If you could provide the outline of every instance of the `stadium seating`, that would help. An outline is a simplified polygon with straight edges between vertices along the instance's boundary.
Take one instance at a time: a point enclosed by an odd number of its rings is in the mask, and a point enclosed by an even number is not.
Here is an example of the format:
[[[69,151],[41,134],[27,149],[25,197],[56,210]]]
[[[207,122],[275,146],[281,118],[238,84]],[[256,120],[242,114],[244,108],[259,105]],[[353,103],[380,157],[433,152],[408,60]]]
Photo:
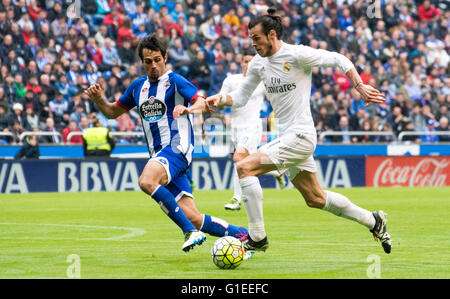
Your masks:
[[[187,77],[207,95],[217,92],[227,74],[239,73],[243,50],[250,47],[246,26],[252,17],[265,12],[269,5],[276,4],[284,26],[284,41],[342,53],[352,60],[365,83],[372,85],[386,94],[386,105],[365,105],[344,76],[332,68],[313,69],[311,107],[320,142],[357,143],[373,143],[399,140],[416,143],[449,141],[448,127],[450,96],[449,60],[450,42],[448,1],[374,1],[350,0],[324,1],[302,0],[265,1],[245,0],[233,1],[117,0],[33,0],[25,1],[3,0],[0,4],[0,144],[18,144],[31,132],[39,132],[41,143],[73,143],[66,135],[88,128],[95,117],[102,118],[105,125],[115,132],[120,143],[142,143],[140,118],[135,110],[116,120],[106,120],[82,91],[97,81],[103,86],[109,101],[116,101],[132,81],[143,73],[139,59],[135,54],[135,49],[140,38],[155,31],[169,46],[169,67]],[[210,143],[217,134],[228,135],[230,109],[224,109],[221,115],[214,115],[224,125],[204,126],[197,120],[195,130],[203,134]],[[276,130],[270,105],[265,105],[261,113],[267,131]],[[78,128],[74,130],[68,123],[75,121]],[[264,141],[270,140],[272,134],[266,133]]]

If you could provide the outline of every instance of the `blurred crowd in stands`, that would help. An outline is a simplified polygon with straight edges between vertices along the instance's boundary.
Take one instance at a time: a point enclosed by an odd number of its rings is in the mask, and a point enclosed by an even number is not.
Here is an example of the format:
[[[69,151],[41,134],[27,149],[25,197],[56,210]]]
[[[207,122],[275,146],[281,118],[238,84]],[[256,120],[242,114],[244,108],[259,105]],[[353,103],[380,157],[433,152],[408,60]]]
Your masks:
[[[25,131],[61,132],[61,136],[40,136],[40,143],[55,143],[68,142],[67,137],[71,132],[82,132],[98,118],[113,131],[141,132],[142,124],[138,114],[134,109],[114,120],[107,120],[83,92],[90,84],[101,83],[108,101],[116,101],[132,81],[144,74],[141,64],[135,50],[140,38],[154,32],[165,40],[169,49],[168,67],[189,79],[208,95],[218,93],[226,75],[242,72],[240,64],[243,51],[251,46],[246,27],[253,16],[266,13],[268,6],[276,6],[284,24],[283,41],[338,52],[348,57],[354,63],[364,82],[386,93],[386,105],[365,105],[344,74],[337,68],[314,68],[312,78],[311,109],[318,133],[329,131],[341,131],[394,132],[394,136],[354,136],[346,135],[326,137],[325,141],[345,143],[378,142],[392,142],[401,131],[448,131],[450,96],[449,57],[450,47],[450,1],[416,0],[274,0],[270,1],[254,0],[43,0],[0,0],[0,132],[13,132],[12,136],[0,136],[0,144],[12,144],[20,142],[19,135]],[[230,123],[230,109],[225,109],[216,115],[222,122],[204,126],[205,130],[225,130]],[[267,130],[277,130],[270,103],[266,101],[260,113]],[[429,135],[406,136],[405,141],[424,142],[450,141],[449,134],[437,136]],[[119,143],[134,143],[145,142],[141,136],[120,137]],[[80,136],[71,137],[70,143],[81,143]],[[202,126],[199,120],[195,126]]]

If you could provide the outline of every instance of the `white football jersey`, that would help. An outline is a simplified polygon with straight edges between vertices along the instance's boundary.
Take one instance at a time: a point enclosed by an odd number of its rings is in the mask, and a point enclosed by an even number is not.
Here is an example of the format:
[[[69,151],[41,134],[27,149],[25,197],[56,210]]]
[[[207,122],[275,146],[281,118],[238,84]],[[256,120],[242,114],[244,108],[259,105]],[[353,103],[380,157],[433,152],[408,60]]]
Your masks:
[[[264,100],[265,94],[265,90],[264,86],[261,82],[251,95],[249,100],[246,105],[238,108],[236,107],[232,107],[231,122],[231,126],[240,126],[248,122],[260,121],[260,111]],[[221,89],[220,94],[227,94],[238,88],[243,82],[245,78],[242,74],[234,74],[227,76],[222,85]]]
[[[279,131],[281,135],[292,131],[312,134],[316,134],[315,128],[310,109],[311,81],[312,67],[331,67],[338,66],[345,73],[354,67],[351,61],[344,56],[338,53],[319,49],[315,49],[304,45],[295,45],[287,44],[283,42],[281,48],[273,55],[269,57],[261,57],[258,53],[250,62],[245,79],[238,89],[230,93],[233,100],[233,107],[241,107],[247,103],[252,93],[261,81],[264,85],[266,90],[266,95],[272,106]]]

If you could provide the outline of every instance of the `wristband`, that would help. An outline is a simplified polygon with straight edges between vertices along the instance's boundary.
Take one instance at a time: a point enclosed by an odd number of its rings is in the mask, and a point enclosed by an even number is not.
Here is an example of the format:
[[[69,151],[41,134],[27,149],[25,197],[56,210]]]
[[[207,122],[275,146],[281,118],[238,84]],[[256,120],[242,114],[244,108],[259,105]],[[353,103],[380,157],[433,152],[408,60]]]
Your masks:
[[[220,102],[219,100],[219,105],[221,106],[225,106],[225,105],[227,101],[226,101],[227,99],[226,94],[222,94],[221,97]]]

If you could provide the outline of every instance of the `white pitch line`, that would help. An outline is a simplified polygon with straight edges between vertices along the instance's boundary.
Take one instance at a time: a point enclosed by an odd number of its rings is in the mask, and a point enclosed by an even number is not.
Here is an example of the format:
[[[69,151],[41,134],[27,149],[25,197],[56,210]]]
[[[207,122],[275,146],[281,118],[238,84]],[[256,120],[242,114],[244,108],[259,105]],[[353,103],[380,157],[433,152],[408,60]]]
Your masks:
[[[87,228],[100,229],[127,230],[131,232],[129,233],[114,237],[106,238],[92,239],[88,240],[107,240],[120,241],[123,239],[130,238],[146,234],[146,230],[139,228],[124,227],[108,226],[81,225],[58,224],[50,224],[28,223],[13,223],[3,222],[5,223],[0,223],[0,225],[14,225],[49,226],[67,227],[82,228]],[[77,239],[80,240],[85,240],[83,239]]]

